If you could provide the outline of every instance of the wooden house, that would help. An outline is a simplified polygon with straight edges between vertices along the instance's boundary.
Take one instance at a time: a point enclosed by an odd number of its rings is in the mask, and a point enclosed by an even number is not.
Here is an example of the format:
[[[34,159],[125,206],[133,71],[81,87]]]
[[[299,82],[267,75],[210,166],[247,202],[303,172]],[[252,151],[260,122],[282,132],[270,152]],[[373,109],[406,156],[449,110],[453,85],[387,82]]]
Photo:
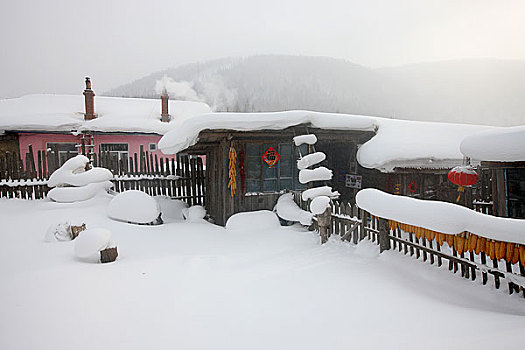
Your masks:
[[[486,192],[478,199],[491,206],[490,213],[496,216],[525,219],[525,126],[517,126],[519,127],[500,128],[471,135],[463,140],[460,147],[462,152],[465,156],[482,160],[479,169],[483,177],[480,186]]]
[[[238,212],[273,208],[279,196],[285,191],[303,190],[306,186],[298,182],[296,160],[307,151],[306,146],[297,147],[291,142],[294,136],[305,134],[315,134],[318,140],[314,150],[324,152],[328,158],[321,165],[333,170],[333,177],[327,184],[341,194],[341,200],[354,202],[355,193],[361,188],[373,187],[393,193],[403,194],[426,198],[431,189],[442,187],[441,191],[434,190],[434,199],[453,193],[457,189],[446,181],[446,175],[452,166],[461,164],[463,156],[459,150],[459,144],[465,136],[487,128],[480,126],[413,122],[363,116],[296,111],[273,113],[215,113],[189,118],[181,122],[161,139],[159,146],[165,154],[185,153],[207,156],[205,207],[218,224],[224,225],[231,215]],[[265,153],[276,151],[278,161],[273,166],[265,161]],[[406,137],[403,133],[404,129],[411,130],[416,133],[414,137]],[[443,133],[447,134],[449,138],[443,138]],[[411,185],[412,181],[416,184],[414,189]],[[232,191],[232,181],[236,184]]]

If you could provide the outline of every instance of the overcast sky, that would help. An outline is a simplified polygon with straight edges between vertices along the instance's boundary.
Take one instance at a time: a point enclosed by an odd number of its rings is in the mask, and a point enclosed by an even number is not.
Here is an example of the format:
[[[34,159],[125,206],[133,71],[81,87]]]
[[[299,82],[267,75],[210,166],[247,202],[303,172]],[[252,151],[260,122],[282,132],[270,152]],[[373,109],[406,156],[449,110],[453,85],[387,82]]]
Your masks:
[[[32,0],[0,0],[0,26],[2,37],[0,48],[0,97],[13,97],[31,93],[82,93],[84,76],[92,76],[96,92],[102,92],[160,70],[182,64],[223,57],[259,54],[290,54],[340,57],[370,67],[388,66],[427,61],[469,58],[488,58],[525,59],[525,1],[485,0],[364,0],[360,1],[344,0],[266,0],[262,1],[238,0],[143,0],[139,1],[125,0]]]

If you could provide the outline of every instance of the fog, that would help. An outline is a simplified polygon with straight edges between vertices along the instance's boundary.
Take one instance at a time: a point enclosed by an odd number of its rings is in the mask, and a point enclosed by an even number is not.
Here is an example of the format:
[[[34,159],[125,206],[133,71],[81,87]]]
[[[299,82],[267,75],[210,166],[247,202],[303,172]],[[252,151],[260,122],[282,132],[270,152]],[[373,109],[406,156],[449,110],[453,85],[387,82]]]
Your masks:
[[[99,1],[4,1],[0,5],[0,25],[2,36],[0,60],[0,98],[14,97],[30,93],[81,93],[83,76],[92,76],[98,91],[103,92],[158,71],[188,63],[201,62],[223,57],[246,56],[257,54],[283,54],[325,56],[344,59],[370,68],[395,66],[421,62],[475,58],[525,59],[525,20],[525,1],[458,0],[420,1],[397,0],[391,1],[298,1],[195,0],[191,1]]]

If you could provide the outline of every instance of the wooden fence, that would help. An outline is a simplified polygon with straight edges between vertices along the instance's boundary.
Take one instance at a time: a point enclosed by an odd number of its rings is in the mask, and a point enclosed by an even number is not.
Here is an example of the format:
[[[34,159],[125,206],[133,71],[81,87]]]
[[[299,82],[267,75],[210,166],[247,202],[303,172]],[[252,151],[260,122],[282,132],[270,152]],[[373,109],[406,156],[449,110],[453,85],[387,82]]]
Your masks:
[[[114,175],[113,182],[115,191],[120,192],[131,189],[140,190],[152,195],[163,195],[186,201],[190,205],[204,205],[206,186],[204,166],[201,158],[184,155],[178,155],[174,157],[158,157],[147,152],[141,147],[141,151],[126,159],[109,152],[100,152],[93,155],[93,166],[103,167],[111,170]],[[0,155],[0,197],[28,199],[39,199],[44,198],[50,189],[46,184],[49,177],[60,165],[59,152],[55,150],[47,151],[39,151],[34,154],[31,145],[29,151],[24,158],[24,162],[16,154],[6,153]],[[66,158],[71,158],[77,154],[67,152]]]
[[[495,241],[467,232],[457,235],[450,235],[414,226],[375,217],[355,205],[343,202],[333,201],[331,211],[331,225],[329,229],[329,235],[338,235],[341,239],[357,243],[366,238],[380,245],[381,249],[391,249],[439,267],[444,266],[454,273],[460,273],[462,277],[474,281],[481,277],[481,284],[493,283],[496,289],[500,288],[503,283],[507,283],[509,294],[522,292],[525,298],[525,269],[524,265],[525,249],[524,245]],[[297,192],[294,197],[296,201],[306,211],[309,203],[303,201]]]

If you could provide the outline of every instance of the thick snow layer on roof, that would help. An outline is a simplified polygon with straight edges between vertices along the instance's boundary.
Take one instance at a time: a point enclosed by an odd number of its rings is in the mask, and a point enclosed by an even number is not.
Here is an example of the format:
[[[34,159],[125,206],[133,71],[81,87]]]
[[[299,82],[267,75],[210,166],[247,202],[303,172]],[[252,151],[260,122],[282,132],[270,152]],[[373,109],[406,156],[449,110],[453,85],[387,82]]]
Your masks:
[[[19,98],[0,100],[0,130],[23,131],[76,131],[89,130],[105,132],[135,132],[165,134],[177,120],[187,118],[192,116],[211,112],[210,108],[206,103],[197,102],[169,100],[169,112],[172,118],[172,122],[166,123],[160,121],[161,107],[161,99],[145,99],[106,97],[95,96],[95,112],[99,118],[89,121],[84,121],[84,97],[80,95],[30,95]]]
[[[451,168],[464,158],[459,149],[460,142],[467,136],[486,130],[494,129],[494,127],[462,124],[438,123],[410,121],[365,116],[304,111],[289,111],[272,113],[213,113],[186,119],[179,122],[177,127],[166,133],[159,143],[159,147],[165,154],[173,154],[181,151],[197,143],[199,132],[207,129],[216,130],[223,129],[241,131],[268,130],[278,130],[301,124],[310,124],[316,128],[335,130],[353,130],[372,131],[377,130],[377,135],[360,147],[357,154],[357,159],[362,166],[386,171],[390,171],[397,166],[405,167]]]
[[[435,201],[414,199],[409,197],[392,195],[375,189],[363,189],[356,194],[356,201],[359,207],[364,209],[376,216],[448,234],[457,234],[467,231],[490,239],[521,244],[525,244],[525,220],[496,217],[480,213],[465,207],[450,203]]]
[[[519,161],[525,161],[525,125],[520,126],[504,128],[499,128],[482,132],[468,136],[464,139],[460,146],[461,152],[466,156],[485,161],[502,161],[506,162]]]

